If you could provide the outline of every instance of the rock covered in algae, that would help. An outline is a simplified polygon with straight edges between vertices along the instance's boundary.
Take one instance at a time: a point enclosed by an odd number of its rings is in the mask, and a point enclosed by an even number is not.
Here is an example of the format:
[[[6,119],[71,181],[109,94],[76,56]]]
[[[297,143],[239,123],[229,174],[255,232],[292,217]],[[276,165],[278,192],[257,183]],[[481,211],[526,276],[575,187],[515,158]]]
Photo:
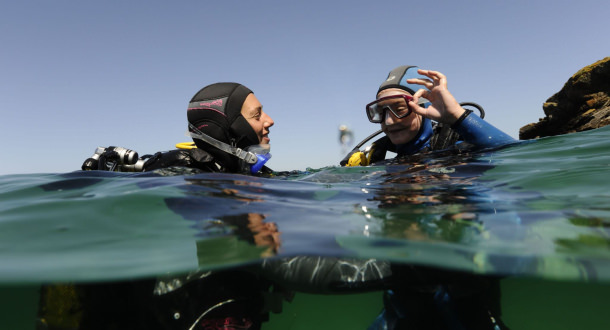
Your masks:
[[[610,124],[610,56],[603,59],[581,69],[568,80],[560,91],[549,98],[543,105],[545,116],[536,123],[528,124],[520,129],[518,137],[522,140],[579,132],[599,128]]]

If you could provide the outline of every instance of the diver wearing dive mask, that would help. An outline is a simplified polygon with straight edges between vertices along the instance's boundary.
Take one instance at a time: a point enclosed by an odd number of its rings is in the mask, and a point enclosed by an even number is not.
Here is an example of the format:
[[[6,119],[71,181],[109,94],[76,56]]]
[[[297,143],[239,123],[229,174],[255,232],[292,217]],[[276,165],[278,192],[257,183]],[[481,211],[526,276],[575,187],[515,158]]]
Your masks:
[[[447,89],[447,78],[439,71],[421,70],[415,66],[403,66],[394,68],[380,86],[376,94],[376,100],[366,105],[366,114],[371,123],[381,124],[381,130],[373,134],[360,143],[339,163],[343,166],[360,166],[385,161],[387,151],[396,153],[397,157],[407,157],[415,154],[452,148],[464,142],[463,147],[470,146],[474,148],[493,148],[516,142],[513,138],[483,120],[484,112],[481,106],[470,102],[458,103]],[[363,151],[359,150],[360,146],[382,132],[386,135],[375,141]],[[472,111],[461,107],[469,105],[478,109],[481,116],[471,116]]]
[[[408,116],[412,112],[408,102],[413,99],[410,95],[401,94],[397,95],[393,95],[380,98],[366,105],[366,111],[369,121],[373,123],[382,123],[388,114],[387,111],[390,111],[396,118],[400,119]]]

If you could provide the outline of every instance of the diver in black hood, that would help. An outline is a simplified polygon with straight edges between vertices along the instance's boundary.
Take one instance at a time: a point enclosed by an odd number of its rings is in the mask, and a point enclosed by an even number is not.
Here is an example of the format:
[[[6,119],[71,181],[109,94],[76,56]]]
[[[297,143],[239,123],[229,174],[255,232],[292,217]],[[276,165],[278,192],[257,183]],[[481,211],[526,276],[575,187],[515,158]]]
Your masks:
[[[270,283],[248,269],[236,268],[210,272],[198,272],[182,276],[171,276],[161,279],[148,279],[108,283],[49,285],[42,288],[39,314],[40,328],[67,329],[177,329],[201,328],[212,329],[259,329],[267,317],[268,311],[263,308],[263,297],[267,295]],[[273,172],[264,165],[269,158],[269,129],[275,123],[263,110],[261,104],[252,91],[243,85],[230,82],[222,82],[209,85],[199,90],[191,99],[187,107],[188,131],[194,142],[177,144],[177,149],[140,157],[132,150],[119,147],[98,148],[95,154],[83,163],[82,170],[123,171],[156,171],[162,175],[164,170],[171,174],[213,172],[237,173],[255,175]],[[223,217],[217,221],[245,230],[251,229],[253,245],[262,230],[252,229],[255,214],[242,214]],[[190,220],[189,216],[175,199],[167,198],[168,207]],[[263,216],[258,214],[260,228]]]
[[[268,150],[269,142],[269,128],[275,123],[263,110],[261,104],[252,91],[243,85],[235,83],[216,83],[205,87],[198,91],[190,101],[187,112],[190,134],[198,149],[206,151],[213,157],[221,172],[241,172],[244,166],[249,166],[259,170],[266,160],[261,155],[268,155],[259,151]],[[256,152],[248,152],[258,145]],[[256,157],[252,158],[253,153]]]
[[[261,104],[252,91],[243,85],[235,83],[216,83],[207,86],[198,91],[189,102],[187,113],[189,134],[193,139],[195,145],[188,150],[193,162],[191,166],[204,171],[251,174],[268,173],[273,172],[264,165],[269,158],[269,129],[275,123],[263,110]],[[259,329],[266,316],[267,311],[263,309],[263,297],[271,284],[256,274],[245,269],[229,269],[220,271],[197,272],[183,276],[158,279],[155,285],[152,306],[160,325],[168,329],[199,327],[209,329]],[[222,223],[231,224],[238,228],[246,228],[253,214],[221,217]],[[190,221],[189,214],[181,208],[186,200],[167,198],[166,202],[170,208]]]
[[[263,165],[270,158],[269,149],[269,129],[275,123],[263,110],[261,104],[252,91],[243,85],[235,83],[215,83],[202,88],[192,97],[187,108],[188,130],[196,146],[182,150],[182,154],[187,150],[192,162],[190,166],[203,171],[251,174],[268,173],[272,171]],[[189,275],[157,280],[151,300],[153,309],[160,324],[167,328],[185,328],[202,327],[208,329],[258,329],[266,318],[266,313],[263,309],[263,296],[270,284],[252,272],[242,269],[230,269],[217,272],[197,272]],[[166,199],[168,206],[188,220],[189,216],[181,208],[180,202],[173,199]],[[248,222],[247,216],[222,217],[222,223]]]
[[[137,153],[131,150],[119,147],[97,148],[96,153],[82,164],[82,170],[99,170],[129,172],[150,171],[175,167],[187,167],[196,172],[223,172],[249,174],[272,173],[270,169],[264,166],[271,156],[269,152],[269,129],[275,123],[263,110],[261,104],[252,91],[243,85],[230,82],[222,82],[209,85],[199,90],[189,102],[187,113],[189,135],[193,138],[194,143],[177,143],[178,149],[143,156],[139,158]]]

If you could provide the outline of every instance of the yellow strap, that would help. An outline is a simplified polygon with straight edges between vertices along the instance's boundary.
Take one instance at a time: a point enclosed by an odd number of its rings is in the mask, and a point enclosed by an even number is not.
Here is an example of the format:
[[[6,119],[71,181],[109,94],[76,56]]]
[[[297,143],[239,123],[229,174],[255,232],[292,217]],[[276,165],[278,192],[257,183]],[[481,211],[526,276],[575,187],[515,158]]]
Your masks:
[[[180,142],[182,143],[177,143],[175,146],[180,149],[193,149],[197,148],[194,142]]]
[[[348,161],[346,166],[366,166],[368,165],[368,161],[366,156],[364,152],[358,151],[351,155]]]

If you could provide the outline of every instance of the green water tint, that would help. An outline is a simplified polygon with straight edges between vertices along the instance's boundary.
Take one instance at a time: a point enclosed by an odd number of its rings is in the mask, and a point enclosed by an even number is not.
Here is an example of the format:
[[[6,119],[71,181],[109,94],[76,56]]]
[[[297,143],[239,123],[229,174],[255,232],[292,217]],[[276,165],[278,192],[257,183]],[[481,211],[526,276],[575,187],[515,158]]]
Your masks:
[[[569,136],[555,137],[477,155],[436,155],[435,160],[423,159],[391,166],[345,168],[333,167],[275,178],[255,178],[246,176],[213,174],[159,177],[98,172],[94,173],[77,172],[59,175],[45,174],[0,177],[0,258],[8,266],[0,270],[0,279],[5,282],[74,281],[92,281],[144,277],[202,269],[218,269],[254,262],[270,255],[287,256],[305,254],[376,258],[491,275],[524,275],[555,279],[606,281],[610,275],[608,263],[608,194],[605,190],[609,157],[602,152],[609,130],[598,130]],[[265,223],[276,223],[281,233],[281,246],[271,249],[269,245],[254,244],[254,234],[243,221],[232,222],[227,217],[245,217],[257,213]]]
[[[148,275],[152,272],[162,272],[168,269],[189,270],[197,265],[193,238],[190,245],[183,240],[193,234],[188,224],[164,206],[163,197],[150,190],[144,191],[116,177],[111,179],[81,178],[47,182],[37,187],[30,187],[2,195],[0,201],[1,222],[0,241],[0,253],[7,266],[0,273],[5,280],[24,282],[33,281],[118,279]],[[22,206],[16,203],[22,195],[28,197],[21,200]],[[148,210],[140,213],[136,210]]]
[[[531,329],[601,329],[610,326],[606,309],[607,298],[610,294],[610,285],[597,285],[569,282],[544,281],[522,278],[512,278],[501,281],[503,320],[509,328],[522,330]],[[375,315],[371,312],[381,308],[381,294],[371,293],[346,296],[297,295],[292,304],[287,304],[282,314],[272,315],[270,321],[262,329],[366,329]]]
[[[118,281],[147,278],[196,270],[219,270],[256,263],[269,256],[319,255],[372,258],[481,275],[501,276],[504,322],[513,329],[561,328],[598,328],[607,324],[600,309],[609,291],[610,270],[608,185],[610,130],[604,129],[550,138],[477,154],[436,154],[434,159],[423,158],[387,166],[346,168],[332,167],[266,178],[215,174],[160,176],[108,173],[82,173],[17,175],[0,177],[0,281],[4,286],[4,303],[9,305],[19,297],[35,297],[39,283]],[[344,296],[296,295],[294,302],[284,304],[284,313],[274,314],[264,328],[352,328],[364,328],[380,310],[381,300],[379,292]],[[344,324],[329,320],[321,325],[318,310],[346,304],[333,315]],[[261,225],[277,224],[279,241],[271,244]],[[550,316],[553,310],[562,312],[559,316]]]
[[[606,284],[598,284],[558,281],[546,281],[524,278],[509,278],[501,281],[503,318],[504,322],[512,329],[528,330],[543,329],[569,330],[574,329],[604,329],[610,325],[607,315],[607,298],[610,294],[610,286]],[[297,293],[292,302],[284,304],[282,313],[270,315],[269,321],[263,324],[263,330],[288,329],[296,330],[305,329],[365,329],[375,317],[381,308],[381,293],[371,293],[347,295],[317,295]],[[0,329],[36,329],[36,317],[38,306],[39,288],[35,286],[2,286],[0,292]]]
[[[512,210],[518,214],[523,214],[522,220],[532,239],[523,245],[532,249],[531,253],[539,255],[548,265],[547,270],[539,273],[544,277],[608,281],[610,273],[608,262],[610,255],[610,204],[609,177],[610,159],[607,140],[610,130],[605,128],[576,134],[541,139],[536,142],[502,150],[489,157],[483,158],[494,162],[495,167],[487,172],[481,181],[495,191],[504,192],[508,196],[515,192],[522,192],[532,196],[517,200]]]

